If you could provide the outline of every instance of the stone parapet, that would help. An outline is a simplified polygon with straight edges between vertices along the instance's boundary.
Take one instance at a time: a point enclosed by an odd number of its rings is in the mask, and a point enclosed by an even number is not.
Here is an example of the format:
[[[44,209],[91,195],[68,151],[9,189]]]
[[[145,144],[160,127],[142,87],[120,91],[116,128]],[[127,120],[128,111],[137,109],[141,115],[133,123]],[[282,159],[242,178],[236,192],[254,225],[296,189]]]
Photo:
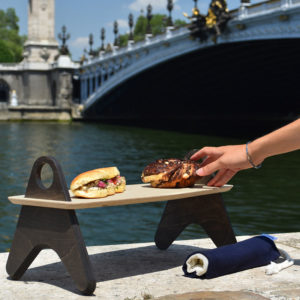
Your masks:
[[[277,300],[300,299],[299,275],[300,269],[300,233],[285,233],[276,235],[278,238],[277,247],[287,251],[295,261],[294,265],[272,276],[265,274],[265,267],[257,268],[208,280],[193,279],[183,276],[182,265],[188,255],[200,248],[210,249],[215,247],[210,239],[185,240],[177,241],[167,250],[158,250],[153,243],[148,243],[113,245],[88,247],[88,251],[97,282],[97,287],[92,297],[101,300],[131,300],[154,299],[179,299],[183,300],[194,299],[270,299]],[[44,249],[19,281],[8,280],[5,268],[8,253],[0,253],[0,264],[2,271],[0,275],[0,282],[1,286],[0,299],[85,299],[90,298],[78,294],[70,277],[54,251]],[[247,236],[237,237],[238,241],[250,238]]]

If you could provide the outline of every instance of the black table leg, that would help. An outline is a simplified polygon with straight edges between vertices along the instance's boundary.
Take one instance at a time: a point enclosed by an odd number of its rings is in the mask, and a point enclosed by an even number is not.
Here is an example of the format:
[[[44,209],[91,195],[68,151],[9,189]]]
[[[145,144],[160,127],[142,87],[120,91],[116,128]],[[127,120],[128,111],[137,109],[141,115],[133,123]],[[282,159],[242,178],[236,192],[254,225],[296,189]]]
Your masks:
[[[22,206],[17,227],[6,267],[8,273],[12,279],[19,279],[23,275],[40,251],[47,248],[50,248],[56,251],[79,290],[84,294],[91,295],[95,289],[96,283],[84,241],[82,237],[76,215],[74,210],[64,210],[60,209],[36,207],[26,206]]]
[[[201,225],[217,247],[228,244],[236,243],[236,239],[228,216],[226,210],[221,194],[212,194],[210,195],[200,196],[196,197],[169,201],[167,203],[155,236],[155,240],[156,246],[160,249],[167,249],[186,227],[191,224],[197,224]]]

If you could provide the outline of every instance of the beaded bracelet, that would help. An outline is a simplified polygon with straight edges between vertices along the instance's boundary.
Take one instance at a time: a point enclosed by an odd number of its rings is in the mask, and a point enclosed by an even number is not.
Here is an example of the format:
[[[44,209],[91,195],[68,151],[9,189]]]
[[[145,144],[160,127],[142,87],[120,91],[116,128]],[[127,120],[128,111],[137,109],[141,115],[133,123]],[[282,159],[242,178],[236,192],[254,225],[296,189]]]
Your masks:
[[[252,142],[250,141],[246,143],[246,152],[247,158],[249,162],[253,168],[258,169],[262,166],[262,164],[256,165],[254,164],[250,155],[248,151],[248,144]]]

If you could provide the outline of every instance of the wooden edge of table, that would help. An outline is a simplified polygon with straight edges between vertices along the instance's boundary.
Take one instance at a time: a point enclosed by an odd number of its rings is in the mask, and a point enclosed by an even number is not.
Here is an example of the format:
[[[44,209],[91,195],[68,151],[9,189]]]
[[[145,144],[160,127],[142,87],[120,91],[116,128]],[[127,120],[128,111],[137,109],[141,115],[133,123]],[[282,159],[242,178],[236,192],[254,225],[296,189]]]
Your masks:
[[[135,184],[131,185],[127,185],[126,189],[123,193],[119,193],[103,198],[92,199],[78,198],[73,195],[70,190],[71,202],[65,201],[51,200],[31,198],[27,198],[23,195],[8,197],[9,201],[14,204],[30,206],[33,206],[62,209],[82,209],[99,207],[146,203],[180,199],[219,193],[226,192],[232,189],[233,185],[225,185],[221,187],[210,187],[197,184],[193,187],[187,188],[153,188],[147,184]]]

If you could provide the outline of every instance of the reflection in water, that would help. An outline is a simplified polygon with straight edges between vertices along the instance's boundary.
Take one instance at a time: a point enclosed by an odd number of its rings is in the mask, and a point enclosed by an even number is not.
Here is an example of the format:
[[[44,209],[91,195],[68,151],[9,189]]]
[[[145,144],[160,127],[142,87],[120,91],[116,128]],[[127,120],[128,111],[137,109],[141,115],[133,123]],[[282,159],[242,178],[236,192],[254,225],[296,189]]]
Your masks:
[[[0,157],[1,190],[0,207],[0,251],[4,251],[10,247],[20,207],[10,204],[7,199],[8,195],[24,194],[31,169],[35,160],[42,155],[50,155],[56,157],[62,167],[68,185],[78,173],[95,168],[110,166],[118,166],[122,174],[126,177],[128,184],[140,183],[140,176],[143,169],[147,164],[159,158],[181,157],[187,152],[192,149],[208,145],[216,145],[244,143],[248,141],[217,137],[186,134],[173,132],[94,124],[75,123],[69,124],[47,123],[1,123],[0,136],[1,140]],[[299,231],[299,223],[300,193],[299,183],[300,173],[299,169],[300,161],[299,151],[268,159],[260,170],[248,170],[240,173],[230,182],[235,185],[232,191],[223,195],[236,234],[258,234],[264,232],[282,232]],[[142,204],[83,210],[78,210],[77,214],[85,240],[88,245],[152,241],[165,203]],[[190,225],[179,238],[198,238],[206,235],[198,226]]]

